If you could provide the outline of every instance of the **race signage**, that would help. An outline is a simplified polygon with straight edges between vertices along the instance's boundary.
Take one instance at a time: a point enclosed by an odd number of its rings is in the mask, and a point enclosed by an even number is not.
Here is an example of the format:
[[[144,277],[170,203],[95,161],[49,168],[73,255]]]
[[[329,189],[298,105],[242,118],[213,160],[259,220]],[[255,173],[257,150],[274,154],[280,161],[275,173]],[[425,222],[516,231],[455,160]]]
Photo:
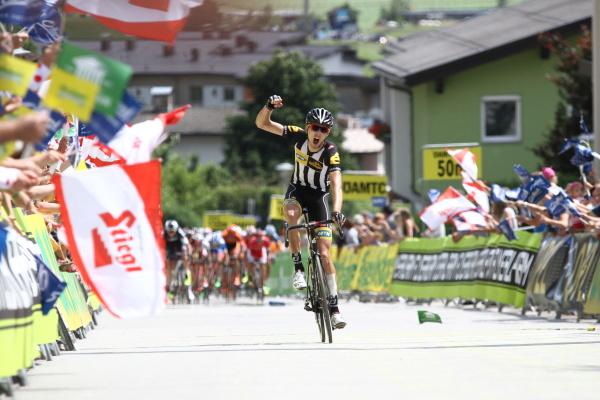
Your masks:
[[[271,196],[270,203],[269,220],[285,220],[283,212],[283,207],[284,195],[279,195],[273,194]]]
[[[541,241],[541,235],[520,231],[516,240],[510,241],[501,235],[494,234],[487,237],[466,236],[456,244],[450,236],[433,239],[406,239],[400,243],[399,253],[393,275],[390,293],[405,297],[428,298],[452,298],[456,297],[486,300],[522,307],[525,301],[525,290],[535,257]]]
[[[203,217],[203,227],[209,227],[214,230],[223,230],[228,226],[233,224],[243,227],[250,225],[256,225],[258,219],[254,216],[248,215],[242,215],[234,214],[230,212],[206,212]]]
[[[462,179],[461,173],[462,169],[456,162],[451,155],[448,154],[447,150],[464,148],[466,146],[454,146],[450,145],[446,147],[427,147],[423,149],[423,180],[458,180]],[[482,151],[480,146],[476,146],[467,148],[475,155],[479,176],[482,176]]]
[[[360,200],[370,200],[374,197],[387,197],[387,187],[388,185],[387,176],[382,175],[362,174],[344,173],[343,178],[343,193],[345,201]]]

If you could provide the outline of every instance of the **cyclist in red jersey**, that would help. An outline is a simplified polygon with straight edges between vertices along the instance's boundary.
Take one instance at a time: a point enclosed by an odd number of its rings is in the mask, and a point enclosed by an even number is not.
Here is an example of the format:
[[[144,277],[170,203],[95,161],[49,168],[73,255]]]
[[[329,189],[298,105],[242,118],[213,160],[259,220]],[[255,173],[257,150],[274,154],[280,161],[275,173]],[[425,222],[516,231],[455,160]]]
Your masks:
[[[262,291],[264,283],[267,278],[267,267],[270,242],[269,238],[264,233],[262,230],[258,230],[257,232],[249,237],[247,241],[248,253],[248,267],[250,276],[254,277],[254,268],[259,268],[260,280],[257,284],[260,291]]]

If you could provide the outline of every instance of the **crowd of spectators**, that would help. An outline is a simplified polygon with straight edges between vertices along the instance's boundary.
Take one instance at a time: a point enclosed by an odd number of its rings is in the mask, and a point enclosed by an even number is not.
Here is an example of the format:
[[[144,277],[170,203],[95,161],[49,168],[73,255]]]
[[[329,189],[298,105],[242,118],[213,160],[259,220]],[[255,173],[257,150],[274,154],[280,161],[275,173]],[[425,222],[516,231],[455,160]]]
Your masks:
[[[574,233],[587,232],[600,233],[600,183],[589,183],[595,181],[593,172],[580,180],[571,181],[563,187],[559,186],[557,173],[550,167],[545,167],[538,171],[532,172],[530,176],[543,176],[549,185],[546,193],[534,202],[513,198],[503,192],[510,192],[509,188],[501,188],[502,194],[500,198],[492,195],[492,188],[484,184],[490,205],[489,212],[484,212],[479,207],[476,211],[483,216],[486,224],[474,226],[470,229],[458,230],[451,214],[446,222],[435,229],[430,229],[417,218],[413,218],[410,210],[406,207],[392,208],[386,207],[375,213],[364,211],[356,214],[349,219],[344,227],[345,235],[342,245],[350,248],[399,242],[406,238],[419,237],[435,238],[451,235],[454,241],[458,241],[466,235],[485,235],[491,233],[507,233],[501,229],[500,223],[506,224],[512,232],[523,230],[532,232],[563,236]],[[558,207],[550,204],[559,194],[567,198]],[[518,188],[512,192],[518,192]]]
[[[394,210],[389,207],[385,207],[379,212],[375,213],[364,211],[356,214],[347,220],[344,230],[345,232],[343,245],[353,248],[368,245],[377,245],[385,243],[394,243],[409,237],[415,237],[421,231],[413,218],[409,209],[401,207]]]

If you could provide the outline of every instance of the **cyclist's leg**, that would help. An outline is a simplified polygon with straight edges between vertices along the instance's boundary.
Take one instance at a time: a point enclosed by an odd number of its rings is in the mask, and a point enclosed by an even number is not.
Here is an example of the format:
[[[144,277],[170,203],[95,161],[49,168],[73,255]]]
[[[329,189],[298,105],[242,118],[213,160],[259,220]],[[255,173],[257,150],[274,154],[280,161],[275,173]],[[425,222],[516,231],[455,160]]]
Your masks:
[[[166,273],[166,291],[169,292],[171,287],[172,280],[172,276],[176,261],[175,259],[171,258],[171,256],[168,256],[166,262],[165,275]]]
[[[302,262],[300,248],[300,234],[298,230],[293,230],[288,233],[291,254],[295,272],[293,280],[293,287],[299,290],[306,288],[306,281],[304,275],[305,270]],[[302,215],[301,197],[300,193],[293,184],[290,184],[283,203],[284,211],[284,216],[288,225],[293,225],[297,224]]]

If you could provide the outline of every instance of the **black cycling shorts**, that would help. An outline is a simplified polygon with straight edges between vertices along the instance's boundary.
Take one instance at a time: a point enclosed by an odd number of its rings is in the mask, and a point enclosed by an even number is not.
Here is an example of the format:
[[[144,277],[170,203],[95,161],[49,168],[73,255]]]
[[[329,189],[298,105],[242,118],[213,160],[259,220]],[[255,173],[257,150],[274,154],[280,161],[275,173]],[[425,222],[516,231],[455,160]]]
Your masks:
[[[305,208],[308,210],[308,214],[310,221],[320,221],[330,219],[328,200],[329,202],[329,193],[304,187],[299,185],[297,186],[291,183],[290,184],[285,195],[285,200],[292,199],[297,201],[303,209]]]

